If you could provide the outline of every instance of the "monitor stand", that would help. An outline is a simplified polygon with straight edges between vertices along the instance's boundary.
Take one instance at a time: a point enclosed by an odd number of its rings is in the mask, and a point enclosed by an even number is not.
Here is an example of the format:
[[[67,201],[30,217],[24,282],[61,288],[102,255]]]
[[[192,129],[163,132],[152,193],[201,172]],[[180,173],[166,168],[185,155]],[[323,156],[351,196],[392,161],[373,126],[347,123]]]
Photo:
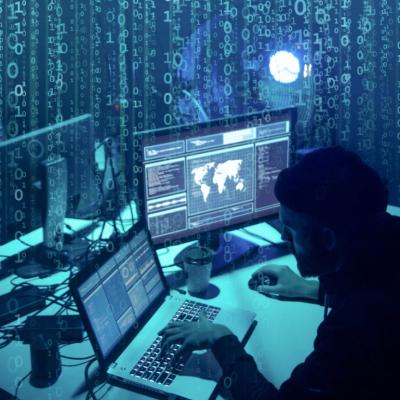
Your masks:
[[[40,187],[43,202],[42,207],[43,244],[34,247],[32,251],[27,251],[30,256],[21,266],[15,268],[15,274],[22,278],[42,277],[50,275],[58,269],[59,271],[68,261],[67,253],[63,251],[64,239],[64,222],[67,206],[67,164],[65,158],[60,158],[50,161],[46,161],[42,163],[42,181]]]

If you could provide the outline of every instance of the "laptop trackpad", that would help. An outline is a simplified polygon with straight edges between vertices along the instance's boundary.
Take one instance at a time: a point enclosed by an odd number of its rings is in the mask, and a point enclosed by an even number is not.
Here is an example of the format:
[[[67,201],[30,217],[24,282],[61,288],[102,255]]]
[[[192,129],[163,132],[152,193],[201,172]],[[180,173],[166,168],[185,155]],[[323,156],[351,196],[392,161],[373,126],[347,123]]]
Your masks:
[[[188,359],[180,375],[187,376],[193,376],[217,382],[219,381],[223,374],[222,370],[214,356],[211,350],[203,350],[194,352]]]

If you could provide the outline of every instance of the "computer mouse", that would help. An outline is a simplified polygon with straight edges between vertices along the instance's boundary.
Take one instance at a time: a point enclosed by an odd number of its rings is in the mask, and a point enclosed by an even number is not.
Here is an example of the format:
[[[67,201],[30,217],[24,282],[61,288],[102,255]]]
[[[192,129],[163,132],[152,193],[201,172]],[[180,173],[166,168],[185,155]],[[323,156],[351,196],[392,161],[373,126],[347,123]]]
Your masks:
[[[257,290],[257,287],[262,285],[273,286],[277,284],[277,279],[275,276],[267,274],[262,273],[257,276],[258,277],[253,277],[248,281],[248,285],[251,290]]]

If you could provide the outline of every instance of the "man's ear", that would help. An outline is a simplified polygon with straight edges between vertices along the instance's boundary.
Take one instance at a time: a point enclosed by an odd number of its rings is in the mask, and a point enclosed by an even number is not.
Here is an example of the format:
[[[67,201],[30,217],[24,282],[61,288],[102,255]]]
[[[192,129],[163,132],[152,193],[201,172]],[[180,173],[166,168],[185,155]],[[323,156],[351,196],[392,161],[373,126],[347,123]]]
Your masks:
[[[325,227],[323,228],[322,229],[322,233],[321,237],[322,241],[322,244],[325,250],[331,252],[336,248],[337,242],[337,238],[336,234],[331,228]]]

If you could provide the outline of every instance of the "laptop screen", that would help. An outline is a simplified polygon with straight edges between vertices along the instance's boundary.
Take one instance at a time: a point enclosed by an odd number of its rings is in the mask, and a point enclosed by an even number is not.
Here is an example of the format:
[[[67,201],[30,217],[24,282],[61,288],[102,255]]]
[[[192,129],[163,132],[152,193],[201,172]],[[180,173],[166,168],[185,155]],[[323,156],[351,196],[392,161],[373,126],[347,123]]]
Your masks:
[[[103,357],[106,358],[117,345],[126,333],[151,306],[162,292],[164,287],[146,231],[141,229],[131,241],[121,247],[114,255],[98,268],[77,287],[77,293],[84,308]]]

